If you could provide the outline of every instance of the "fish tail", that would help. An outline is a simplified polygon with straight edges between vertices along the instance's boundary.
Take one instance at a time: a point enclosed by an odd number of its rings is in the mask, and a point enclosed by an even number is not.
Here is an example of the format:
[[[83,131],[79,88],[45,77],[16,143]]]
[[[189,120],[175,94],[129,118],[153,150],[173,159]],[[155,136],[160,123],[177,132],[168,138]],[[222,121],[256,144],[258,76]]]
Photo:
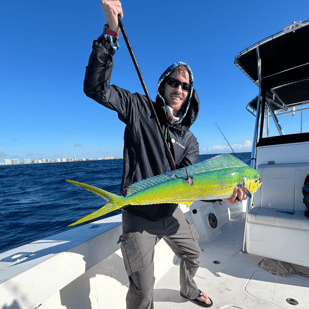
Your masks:
[[[92,192],[105,199],[108,203],[102,207],[98,210],[71,224],[68,226],[73,226],[90,220],[94,219],[118,209],[126,205],[124,197],[114,194],[93,186],[71,180],[65,180],[68,182],[85,189],[88,191]]]

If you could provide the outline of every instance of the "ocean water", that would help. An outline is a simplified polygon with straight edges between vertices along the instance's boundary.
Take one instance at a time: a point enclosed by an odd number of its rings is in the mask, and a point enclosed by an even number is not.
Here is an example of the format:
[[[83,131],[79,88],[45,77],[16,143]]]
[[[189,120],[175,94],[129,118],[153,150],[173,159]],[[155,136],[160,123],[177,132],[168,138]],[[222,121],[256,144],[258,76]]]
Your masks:
[[[122,176],[122,159],[116,160],[89,161],[79,162],[54,163],[0,166],[0,253],[31,242],[71,229],[68,225],[102,207],[106,203],[103,199],[92,193],[68,183],[64,179],[70,179],[89,184],[119,195]],[[250,165],[251,153],[236,153],[238,158]],[[199,161],[206,160],[216,155],[200,155]],[[101,217],[102,218],[121,213],[119,210]]]

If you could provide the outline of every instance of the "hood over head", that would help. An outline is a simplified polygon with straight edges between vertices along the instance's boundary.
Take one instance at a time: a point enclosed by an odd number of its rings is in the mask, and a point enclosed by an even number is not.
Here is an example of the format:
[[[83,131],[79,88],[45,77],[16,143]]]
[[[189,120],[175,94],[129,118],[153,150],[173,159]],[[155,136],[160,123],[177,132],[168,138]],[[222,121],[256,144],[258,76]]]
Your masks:
[[[186,102],[180,110],[181,115],[179,121],[173,124],[168,124],[171,126],[177,128],[185,127],[189,128],[193,124],[197,117],[199,110],[199,99],[197,95],[196,91],[193,87],[193,82],[194,80],[192,71],[190,67],[186,63],[182,62],[178,62],[173,64],[166,69],[162,74],[159,79],[157,87],[157,99],[156,101],[160,100],[163,102],[165,110],[167,114],[167,105],[164,98],[164,93],[165,81],[168,76],[173,72],[173,70],[179,66],[183,66],[187,68],[189,73],[190,79],[191,88],[187,98]]]

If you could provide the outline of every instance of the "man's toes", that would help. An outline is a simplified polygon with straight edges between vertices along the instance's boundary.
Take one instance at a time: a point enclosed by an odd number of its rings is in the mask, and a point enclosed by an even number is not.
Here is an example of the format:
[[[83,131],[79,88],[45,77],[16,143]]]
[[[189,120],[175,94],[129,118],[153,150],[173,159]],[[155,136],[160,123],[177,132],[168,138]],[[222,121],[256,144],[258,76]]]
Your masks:
[[[211,302],[206,293],[204,292],[203,291],[204,297],[201,296],[201,299],[198,300],[205,302],[207,304],[211,304]]]

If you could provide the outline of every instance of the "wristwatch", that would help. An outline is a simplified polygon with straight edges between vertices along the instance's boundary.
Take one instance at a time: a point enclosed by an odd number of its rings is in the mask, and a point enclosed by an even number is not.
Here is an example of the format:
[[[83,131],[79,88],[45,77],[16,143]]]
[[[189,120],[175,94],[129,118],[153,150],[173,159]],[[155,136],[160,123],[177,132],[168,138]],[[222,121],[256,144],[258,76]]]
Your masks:
[[[114,50],[118,50],[120,46],[119,42],[118,41],[118,37],[116,36],[112,36],[111,34],[107,34],[106,31],[108,29],[109,29],[107,24],[105,24],[103,30],[103,34],[106,41],[110,43]],[[111,32],[111,31],[112,30],[108,31]]]

